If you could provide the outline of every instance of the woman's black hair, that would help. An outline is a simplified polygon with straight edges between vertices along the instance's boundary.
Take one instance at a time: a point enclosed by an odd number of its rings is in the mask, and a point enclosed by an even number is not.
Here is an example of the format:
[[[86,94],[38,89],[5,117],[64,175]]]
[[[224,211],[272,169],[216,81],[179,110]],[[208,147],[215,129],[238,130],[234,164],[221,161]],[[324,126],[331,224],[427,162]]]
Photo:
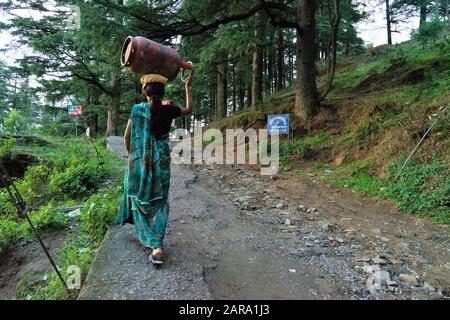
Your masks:
[[[159,115],[162,105],[162,100],[165,93],[165,89],[163,84],[159,83],[150,83],[145,86],[143,91],[144,95],[148,97],[152,97],[151,119],[150,128],[151,133],[155,135],[156,138],[160,138],[163,134],[161,131],[159,119]]]

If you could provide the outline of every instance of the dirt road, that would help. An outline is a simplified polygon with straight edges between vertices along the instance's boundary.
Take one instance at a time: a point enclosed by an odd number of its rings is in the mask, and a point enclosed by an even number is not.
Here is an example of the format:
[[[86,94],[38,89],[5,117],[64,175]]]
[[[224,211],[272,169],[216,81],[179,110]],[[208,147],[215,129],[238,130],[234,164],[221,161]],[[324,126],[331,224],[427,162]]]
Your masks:
[[[260,176],[257,171],[237,166],[173,165],[170,221],[165,247],[170,259],[161,269],[155,269],[147,263],[148,252],[140,246],[131,226],[116,226],[111,228],[91,269],[80,299],[354,299],[448,299],[450,284],[450,252],[448,228],[433,225],[423,220],[397,213],[388,204],[355,197],[350,191],[333,189],[314,180],[303,182],[286,174],[276,181]],[[120,138],[113,148],[120,151]]]

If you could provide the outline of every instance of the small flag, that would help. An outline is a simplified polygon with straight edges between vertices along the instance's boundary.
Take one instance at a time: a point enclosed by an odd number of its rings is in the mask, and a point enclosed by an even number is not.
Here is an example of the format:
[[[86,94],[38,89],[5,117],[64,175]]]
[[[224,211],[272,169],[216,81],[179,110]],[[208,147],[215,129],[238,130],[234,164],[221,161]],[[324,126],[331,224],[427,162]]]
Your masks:
[[[78,117],[82,115],[82,105],[78,103],[77,103],[75,99],[71,99],[73,100],[69,100],[67,105],[68,115],[72,117]]]

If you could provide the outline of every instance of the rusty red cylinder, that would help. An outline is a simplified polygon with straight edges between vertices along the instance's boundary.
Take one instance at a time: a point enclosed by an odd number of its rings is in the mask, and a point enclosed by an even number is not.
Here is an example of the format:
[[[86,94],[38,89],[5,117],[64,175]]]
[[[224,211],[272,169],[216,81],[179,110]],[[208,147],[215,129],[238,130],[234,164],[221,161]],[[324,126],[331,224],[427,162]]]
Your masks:
[[[158,43],[149,39],[139,36],[134,37],[130,36],[125,41],[122,49],[121,58],[121,64],[126,67],[130,71],[141,75],[150,74],[159,74],[165,77],[170,81],[173,81],[178,75],[181,69],[193,71],[193,64],[182,60],[179,53],[175,50],[167,46]]]

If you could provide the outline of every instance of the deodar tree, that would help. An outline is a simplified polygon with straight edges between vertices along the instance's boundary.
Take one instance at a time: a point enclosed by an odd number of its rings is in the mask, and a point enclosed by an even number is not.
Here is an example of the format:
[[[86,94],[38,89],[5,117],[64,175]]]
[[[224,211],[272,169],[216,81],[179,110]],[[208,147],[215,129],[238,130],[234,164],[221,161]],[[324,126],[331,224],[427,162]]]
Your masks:
[[[295,79],[295,104],[293,110],[303,126],[308,127],[311,119],[319,110],[320,102],[331,89],[337,54],[349,54],[353,48],[351,43],[357,39],[352,23],[359,18],[349,0],[205,0],[161,1],[122,0],[74,1],[56,0],[54,7],[41,0],[3,2],[0,7],[3,11],[10,12],[14,9],[21,9],[22,14],[13,16],[2,28],[8,29],[19,38],[22,44],[32,48],[38,59],[31,60],[34,67],[30,69],[38,79],[49,101],[55,101],[69,94],[74,96],[88,107],[107,114],[106,129],[107,134],[120,134],[120,113],[127,113],[135,98],[139,96],[139,78],[120,67],[120,53],[123,41],[129,35],[140,35],[174,47],[181,51],[183,58],[197,62],[198,70],[193,90],[198,107],[194,116],[199,120],[210,121],[247,108],[259,110],[264,99],[286,86]],[[318,93],[316,63],[322,57],[328,59],[328,79],[323,92]],[[70,16],[66,9],[70,5],[77,5],[81,10],[81,24],[76,28],[66,27]],[[182,91],[172,86],[167,89],[173,96],[182,98]],[[317,21],[324,21],[325,25],[317,26]],[[319,51],[318,42],[322,45]]]

